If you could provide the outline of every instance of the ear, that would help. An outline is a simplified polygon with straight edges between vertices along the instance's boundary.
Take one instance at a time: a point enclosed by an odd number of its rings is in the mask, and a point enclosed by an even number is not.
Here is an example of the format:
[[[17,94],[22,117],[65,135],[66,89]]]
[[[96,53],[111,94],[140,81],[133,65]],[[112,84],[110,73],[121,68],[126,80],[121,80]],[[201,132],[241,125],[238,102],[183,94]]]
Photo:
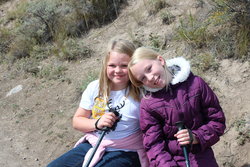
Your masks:
[[[165,64],[165,59],[161,56],[159,55],[157,58],[161,63],[164,67]]]

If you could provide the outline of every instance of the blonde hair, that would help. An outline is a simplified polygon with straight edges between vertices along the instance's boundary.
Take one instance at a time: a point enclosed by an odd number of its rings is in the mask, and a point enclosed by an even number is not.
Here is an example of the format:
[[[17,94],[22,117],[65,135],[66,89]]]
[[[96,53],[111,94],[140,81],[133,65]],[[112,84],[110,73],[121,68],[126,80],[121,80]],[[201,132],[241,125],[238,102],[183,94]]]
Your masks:
[[[135,87],[141,88],[143,85],[143,83],[135,78],[131,71],[131,67],[138,63],[138,62],[146,59],[149,60],[157,60],[157,59],[159,55],[157,52],[149,48],[144,47],[141,47],[137,48],[133,54],[133,55],[128,65],[128,71],[130,80]],[[167,88],[172,79],[172,75],[165,64],[164,66],[166,74],[166,86]]]
[[[98,96],[104,98],[104,100],[108,100],[109,94],[110,96],[111,87],[111,83],[107,75],[107,64],[109,60],[110,56],[110,52],[113,51],[120,53],[122,53],[127,55],[131,58],[135,50],[135,46],[130,42],[126,40],[118,38],[113,38],[115,39],[111,39],[108,44],[106,56],[104,57],[102,67],[100,72],[99,81],[99,91]],[[139,101],[140,93],[139,89],[136,87],[129,81],[128,85],[129,89],[128,96],[130,96],[134,98],[135,100]]]

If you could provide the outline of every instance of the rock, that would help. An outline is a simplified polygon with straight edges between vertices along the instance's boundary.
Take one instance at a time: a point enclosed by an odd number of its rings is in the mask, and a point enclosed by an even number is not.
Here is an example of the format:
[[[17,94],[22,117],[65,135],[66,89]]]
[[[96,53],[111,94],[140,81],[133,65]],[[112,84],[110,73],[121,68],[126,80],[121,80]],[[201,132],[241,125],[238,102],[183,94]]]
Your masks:
[[[19,85],[9,91],[6,96],[7,97],[13,94],[17,93],[22,90],[23,86],[21,85]]]

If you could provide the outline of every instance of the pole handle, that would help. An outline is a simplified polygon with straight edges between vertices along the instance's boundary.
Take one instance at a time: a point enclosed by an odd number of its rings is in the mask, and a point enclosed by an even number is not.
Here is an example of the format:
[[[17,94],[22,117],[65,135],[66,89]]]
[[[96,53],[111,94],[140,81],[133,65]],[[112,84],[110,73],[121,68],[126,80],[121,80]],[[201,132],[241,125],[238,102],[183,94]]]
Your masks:
[[[190,164],[188,153],[187,146],[183,145],[185,146],[181,146],[184,154],[185,159],[186,167],[191,167]],[[185,129],[185,127],[183,121],[179,121],[174,124],[177,126],[178,130],[179,131],[183,129]]]
[[[183,129],[185,129],[183,121],[179,121],[174,124],[177,126],[178,130],[179,131]]]

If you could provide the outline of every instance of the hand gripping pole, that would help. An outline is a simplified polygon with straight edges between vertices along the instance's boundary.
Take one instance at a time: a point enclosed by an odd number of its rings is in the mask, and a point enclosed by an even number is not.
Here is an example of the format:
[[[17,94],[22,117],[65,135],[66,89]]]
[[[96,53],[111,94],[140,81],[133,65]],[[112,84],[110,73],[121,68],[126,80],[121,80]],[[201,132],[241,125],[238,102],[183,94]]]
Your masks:
[[[188,150],[186,145],[182,146],[181,145],[184,155],[185,159],[186,167],[191,167],[190,164],[188,153]],[[185,129],[184,124],[182,121],[179,121],[174,124],[178,127],[178,131],[183,130],[181,129]]]

